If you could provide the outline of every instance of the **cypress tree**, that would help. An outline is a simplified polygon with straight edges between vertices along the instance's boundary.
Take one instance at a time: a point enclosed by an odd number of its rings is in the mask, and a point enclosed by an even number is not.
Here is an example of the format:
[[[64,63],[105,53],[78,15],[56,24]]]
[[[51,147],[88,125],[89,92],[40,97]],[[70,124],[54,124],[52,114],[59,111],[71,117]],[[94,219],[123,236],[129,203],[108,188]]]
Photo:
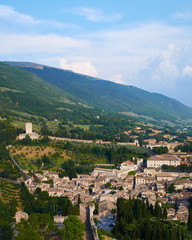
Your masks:
[[[156,202],[154,211],[154,215],[158,218],[162,217],[161,216],[161,209],[157,201]]]
[[[147,206],[143,201],[142,208],[142,217],[145,218],[146,218],[147,214]]]
[[[149,209],[150,211],[152,216],[154,216],[154,212],[153,205],[151,203]]]
[[[158,240],[163,240],[163,226],[160,221],[158,218],[156,223],[157,225],[157,234],[158,232],[157,236],[158,234]]]
[[[169,240],[176,240],[175,228],[174,230],[173,227],[170,231],[169,238]]]
[[[155,223],[153,230],[152,231],[152,238],[150,239],[154,240],[158,240],[157,235],[157,228]]]
[[[147,218],[145,226],[145,234],[144,239],[146,240],[150,240],[151,238],[151,229],[150,220],[151,219]]]
[[[185,229],[181,228],[181,240],[185,240],[185,235],[184,230]]]
[[[177,240],[180,240],[180,228],[181,227],[177,226]]]
[[[163,212],[163,218],[166,219],[167,219],[167,209],[168,208],[164,207]]]
[[[191,231],[192,231],[192,210],[190,207],[189,211],[189,215],[187,224],[188,226],[188,230]]]
[[[164,233],[164,240],[169,240],[169,231],[167,226],[165,226]]]

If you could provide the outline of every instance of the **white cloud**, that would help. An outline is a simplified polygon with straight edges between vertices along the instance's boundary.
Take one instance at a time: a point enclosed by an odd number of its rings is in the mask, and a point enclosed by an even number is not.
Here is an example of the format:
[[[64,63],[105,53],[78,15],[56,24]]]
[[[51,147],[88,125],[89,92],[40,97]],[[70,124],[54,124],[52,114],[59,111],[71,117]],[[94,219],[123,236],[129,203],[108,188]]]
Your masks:
[[[159,66],[160,69],[163,74],[168,77],[172,79],[172,78],[174,79],[178,77],[179,75],[178,69],[177,69],[176,65],[173,64],[168,61],[162,61]]]
[[[91,61],[80,61],[76,62],[68,63],[66,59],[62,58],[63,59],[60,59],[59,63],[61,68],[66,70],[70,70],[74,72],[87,75],[91,76],[95,76],[97,75],[97,71],[95,67],[92,65]]]
[[[77,14],[81,16],[85,17],[86,20],[96,22],[105,21],[103,22],[107,21],[105,22],[111,21],[115,21],[121,19],[122,16],[119,14],[107,15],[101,14],[103,13],[99,10],[98,10],[91,8],[81,7],[83,8],[79,8],[74,11]]]
[[[20,12],[15,11],[15,10],[13,7],[5,5],[0,5],[0,18],[2,21],[0,22],[8,23],[7,27],[8,26],[14,25],[18,24],[23,26],[26,25],[30,25],[28,24],[37,26],[37,25],[46,27],[51,27],[51,26],[59,29],[64,28],[79,28],[78,26],[73,24],[62,22],[57,21],[53,20],[48,20],[36,19],[29,15],[20,13]]]
[[[182,73],[184,76],[186,75],[190,77],[192,77],[192,67],[188,65],[184,67]]]
[[[109,80],[116,83],[121,84],[126,84],[123,80],[123,76],[120,74],[115,74],[117,75],[112,75]]]
[[[167,50],[163,51],[160,57],[162,60],[159,64],[159,68],[160,70],[163,74],[164,75],[170,78],[170,79],[174,79],[178,77],[179,76],[179,72],[176,65],[174,64],[175,56],[176,49],[174,44],[169,44]]]
[[[189,21],[192,20],[192,11],[187,11],[185,12],[178,12],[172,15],[173,18],[177,20],[185,21]]]
[[[4,54],[32,54],[42,52],[49,54],[58,54],[71,51],[71,49],[77,49],[81,48],[82,49],[86,49],[90,45],[89,41],[80,40],[69,37],[52,34],[38,35],[16,34],[2,34],[0,33],[1,44],[0,45],[0,51],[1,55]]]
[[[28,15],[20,13],[14,10],[15,9],[9,6],[4,5],[0,5],[0,17],[1,19],[5,19],[13,21],[20,22],[25,24],[28,23],[33,24],[40,23],[40,21],[38,20],[36,20],[32,17]]]

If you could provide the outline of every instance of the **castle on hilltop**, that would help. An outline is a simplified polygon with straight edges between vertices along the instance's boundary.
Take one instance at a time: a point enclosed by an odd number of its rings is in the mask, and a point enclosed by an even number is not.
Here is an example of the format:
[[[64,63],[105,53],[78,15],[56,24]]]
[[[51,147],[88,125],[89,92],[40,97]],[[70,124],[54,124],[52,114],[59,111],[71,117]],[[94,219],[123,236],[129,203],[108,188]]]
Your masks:
[[[32,131],[32,123],[28,122],[25,124],[26,131],[27,132],[23,134],[19,134],[18,139],[21,140],[25,138],[27,134],[32,140],[34,139],[38,139],[39,137],[38,133]]]

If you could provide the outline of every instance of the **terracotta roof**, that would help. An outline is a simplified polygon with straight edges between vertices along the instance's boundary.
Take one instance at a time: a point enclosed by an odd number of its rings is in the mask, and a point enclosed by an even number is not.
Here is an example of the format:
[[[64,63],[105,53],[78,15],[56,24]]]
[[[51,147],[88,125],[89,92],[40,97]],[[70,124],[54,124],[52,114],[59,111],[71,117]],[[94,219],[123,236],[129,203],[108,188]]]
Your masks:
[[[121,164],[134,164],[134,163],[130,161],[126,161]]]

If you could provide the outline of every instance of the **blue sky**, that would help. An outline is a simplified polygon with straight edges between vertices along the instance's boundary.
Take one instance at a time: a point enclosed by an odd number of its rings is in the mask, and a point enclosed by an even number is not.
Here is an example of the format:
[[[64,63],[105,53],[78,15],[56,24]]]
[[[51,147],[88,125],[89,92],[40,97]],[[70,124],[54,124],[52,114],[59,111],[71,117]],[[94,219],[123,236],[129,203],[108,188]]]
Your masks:
[[[70,70],[123,84],[133,85],[152,92],[158,92],[179,100],[187,105],[192,107],[192,99],[191,95],[192,83],[192,0],[173,0],[165,1],[137,0],[133,1],[121,0],[117,1],[113,0],[53,0],[30,1],[18,0],[0,0],[0,60],[21,61],[29,61],[43,64]]]

